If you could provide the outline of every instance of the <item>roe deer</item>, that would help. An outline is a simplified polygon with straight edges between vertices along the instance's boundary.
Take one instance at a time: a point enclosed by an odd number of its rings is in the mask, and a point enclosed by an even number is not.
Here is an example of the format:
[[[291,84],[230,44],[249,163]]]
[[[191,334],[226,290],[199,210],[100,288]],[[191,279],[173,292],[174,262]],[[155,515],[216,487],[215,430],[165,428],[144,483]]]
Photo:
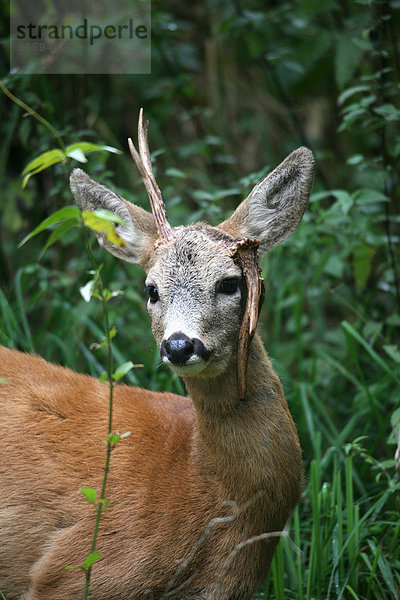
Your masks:
[[[114,394],[114,430],[132,433],[113,450],[107,493],[112,502],[102,516],[97,548],[104,558],[94,564],[89,596],[94,600],[162,599],[199,600],[245,600],[257,591],[268,570],[282,528],[299,499],[302,485],[301,452],[298,437],[278,378],[257,335],[253,336],[263,289],[256,261],[256,247],[260,256],[287,237],[300,222],[309,198],[314,168],[313,154],[306,148],[298,148],[257,185],[231,216],[216,228],[203,223],[174,228],[169,225],[159,189],[153,176],[147,140],[147,125],[141,111],[139,122],[139,156],[130,140],[130,150],[142,176],[152,204],[153,215],[126,201],[76,168],[71,175],[71,189],[79,207],[84,210],[109,209],[125,222],[116,227],[125,245],[118,248],[98,234],[106,249],[126,261],[140,264],[147,273],[148,306],[153,332],[164,362],[183,378],[190,398],[117,385]],[[98,380],[49,363],[40,358],[1,347],[0,354],[0,422],[0,589],[8,600],[78,600],[83,595],[83,572],[64,570],[65,565],[79,565],[89,553],[95,517],[93,508],[77,490],[84,485],[100,490],[104,467],[104,440],[107,434],[108,386]]]

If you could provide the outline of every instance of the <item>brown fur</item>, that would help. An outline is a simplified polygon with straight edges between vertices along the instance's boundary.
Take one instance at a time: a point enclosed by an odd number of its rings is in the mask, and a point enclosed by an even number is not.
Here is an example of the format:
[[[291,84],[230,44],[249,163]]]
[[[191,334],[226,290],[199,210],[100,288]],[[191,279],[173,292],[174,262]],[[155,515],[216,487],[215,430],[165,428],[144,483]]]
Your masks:
[[[225,560],[238,543],[261,533],[281,530],[300,493],[301,463],[297,435],[283,398],[281,387],[257,339],[252,342],[252,389],[258,377],[264,378],[268,401],[258,391],[249,402],[234,402],[222,411],[215,404],[215,388],[206,384],[197,399],[202,416],[196,423],[192,401],[172,394],[159,394],[120,385],[115,388],[114,430],[132,432],[113,451],[107,497],[113,501],[103,515],[98,548],[104,558],[93,569],[91,597],[104,600],[136,598],[159,597],[174,583],[170,592],[187,582],[172,598],[211,598],[217,583],[224,583],[218,598],[249,598],[265,576],[277,540],[258,542],[239,552],[223,580],[219,581]],[[81,597],[83,582],[82,574],[63,570],[66,565],[80,564],[89,552],[95,511],[77,491],[82,485],[100,489],[104,463],[104,440],[107,429],[108,387],[97,380],[48,363],[42,359],[0,347],[1,374],[8,380],[0,386],[0,403],[4,424],[1,430],[2,449],[7,450],[0,463],[1,494],[0,523],[0,585],[8,600],[13,600],[25,593],[25,600],[67,600]],[[179,566],[205,534],[208,526],[210,531],[187,567],[174,581]],[[234,520],[213,525],[212,518],[238,514]]]
[[[92,600],[137,600],[143,598],[186,600],[249,600],[267,573],[281,530],[299,498],[302,481],[301,454],[297,433],[288,409],[281,386],[257,334],[250,345],[245,402],[239,399],[236,367],[237,341],[244,300],[239,289],[232,296],[218,294],[218,282],[225,278],[240,277],[240,270],[226,252],[222,231],[201,224],[177,229],[174,241],[154,249],[155,223],[143,212],[90,179],[81,171],[75,171],[71,188],[83,208],[108,208],[123,216],[127,224],[119,230],[128,243],[122,250],[106,242],[105,247],[124,259],[145,265],[150,283],[160,290],[160,301],[149,305],[155,338],[158,344],[175,331],[191,331],[210,351],[210,358],[173,368],[183,376],[190,398],[117,385],[115,391],[113,431],[132,432],[113,449],[106,497],[112,500],[102,517],[97,548],[104,558],[94,565],[90,593]],[[100,491],[103,475],[108,412],[109,387],[95,379],[48,363],[41,358],[0,347],[0,396],[0,589],[8,600],[78,600],[83,595],[83,572],[64,570],[66,565],[79,565],[89,553],[96,511],[77,490],[86,485]],[[305,150],[286,162],[284,171],[274,170],[273,187],[281,191],[289,180],[292,192],[284,194],[284,202],[307,202],[308,192],[293,183],[302,159],[312,178],[309,152]],[[250,195],[234,217],[220,228],[229,235],[245,235],[258,224],[262,208],[259,183],[253,208]],[[296,226],[284,221],[279,234],[276,218],[272,225],[272,245]],[[301,206],[287,212],[299,220],[305,207]],[[259,241],[267,248],[268,229]],[[271,223],[271,207],[267,208],[266,223]],[[257,223],[251,222],[254,211]]]

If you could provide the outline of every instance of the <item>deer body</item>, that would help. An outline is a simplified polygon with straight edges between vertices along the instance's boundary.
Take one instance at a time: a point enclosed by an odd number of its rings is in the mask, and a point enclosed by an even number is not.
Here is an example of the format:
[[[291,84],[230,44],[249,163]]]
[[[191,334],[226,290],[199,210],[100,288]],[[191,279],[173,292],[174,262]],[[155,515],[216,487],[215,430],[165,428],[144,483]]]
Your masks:
[[[202,536],[207,536],[170,591],[188,580],[188,587],[166,597],[176,598],[211,598],[225,561],[237,544],[262,533],[281,530],[289,513],[298,501],[301,477],[300,451],[295,430],[284,403],[279,383],[265,355],[254,358],[258,369],[269,369],[270,379],[265,398],[254,398],[252,410],[235,398],[235,386],[232,380],[232,402],[226,415],[218,414],[218,393],[207,385],[197,400],[208,404],[198,422],[190,400],[169,394],[158,394],[121,386],[115,387],[114,420],[116,430],[133,432],[113,452],[107,497],[113,502],[104,513],[100,533],[99,549],[105,558],[94,567],[92,595],[97,599],[145,598],[148,589],[156,599],[166,591],[182,560],[188,557]],[[83,484],[100,490],[104,460],[104,433],[107,429],[108,387],[96,380],[47,363],[41,359],[2,348],[0,354],[2,369],[11,383],[2,385],[2,413],[7,415],[7,429],[1,431],[2,446],[17,457],[18,482],[14,471],[2,460],[0,468],[2,486],[0,516],[0,581],[8,600],[18,598],[32,588],[27,600],[81,597],[82,577],[64,570],[65,565],[79,564],[88,553],[95,512],[76,492]],[[258,542],[241,551],[227,573],[225,598],[250,596],[264,576],[278,537],[266,542]],[[247,502],[248,506],[230,522],[229,518]],[[214,517],[228,517],[226,522],[211,524]],[[278,436],[275,427],[280,420],[282,429]],[[270,508],[271,500],[276,507],[272,515]],[[191,579],[198,568],[200,573]]]
[[[310,189],[313,165],[310,153],[304,149],[294,153],[273,173],[265,192],[265,179],[231,217],[217,228],[201,224],[173,230],[173,237],[154,247],[158,234],[151,215],[121,199],[77,169],[70,184],[81,208],[110,208],[127,223],[118,229],[127,246],[118,248],[103,240],[107,249],[125,259],[142,264],[146,271],[153,331],[164,361],[183,377],[190,398],[117,385],[115,390],[113,430],[132,433],[113,449],[107,495],[112,501],[102,515],[98,548],[103,557],[93,568],[90,597],[97,600],[123,600],[143,598],[193,600],[237,600],[250,598],[266,575],[280,532],[299,498],[302,480],[301,455],[298,437],[279,382],[259,338],[255,335],[249,347],[245,399],[238,392],[237,343],[247,292],[240,267],[225,250],[240,235],[251,235],[262,226],[258,198],[261,192],[271,201],[267,218],[273,245],[295,228],[291,219],[284,220],[279,233],[272,214],[279,195],[289,212],[303,213]],[[104,466],[104,450],[108,413],[108,387],[97,380],[16,351],[0,348],[0,375],[8,380],[0,385],[0,589],[8,600],[77,600],[82,597],[83,574],[64,570],[65,565],[80,565],[89,552],[94,522],[94,508],[76,491],[84,485],[100,490]],[[259,241],[268,248],[268,230]],[[303,209],[292,208],[303,197]]]

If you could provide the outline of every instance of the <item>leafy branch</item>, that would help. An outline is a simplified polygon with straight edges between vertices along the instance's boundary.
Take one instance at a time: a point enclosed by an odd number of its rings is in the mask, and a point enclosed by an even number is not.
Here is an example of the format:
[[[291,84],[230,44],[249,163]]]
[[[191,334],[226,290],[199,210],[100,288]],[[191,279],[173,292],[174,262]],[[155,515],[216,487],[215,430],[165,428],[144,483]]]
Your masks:
[[[3,80],[0,79],[0,88],[3,93],[7,96],[16,104],[26,111],[26,113],[32,116],[49,130],[56,139],[62,151],[65,152],[66,148],[62,138],[59,133],[54,126],[38,113],[34,109],[18,98],[7,88]]]
[[[85,232],[87,250],[92,264],[94,276],[92,282],[91,295],[101,301],[103,309],[103,314],[105,325],[105,344],[107,348],[108,357],[107,376],[108,374],[109,397],[108,434],[106,444],[106,458],[103,481],[99,500],[96,503],[97,492],[90,488],[80,488],[88,501],[92,503],[96,510],[96,516],[91,548],[91,552],[85,560],[81,567],[85,572],[85,586],[83,596],[83,600],[87,598],[89,589],[93,564],[102,557],[96,550],[101,515],[110,502],[105,497],[112,450],[121,439],[127,436],[129,432],[124,434],[112,433],[113,409],[113,395],[115,382],[124,374],[133,367],[133,363],[128,363],[114,373],[114,364],[112,348],[112,340],[116,333],[116,329],[110,327],[107,305],[110,299],[115,295],[104,287],[101,275],[101,269],[97,268],[86,230]],[[98,231],[103,219],[106,232],[110,230],[110,219],[109,215],[104,218],[104,212],[102,217],[95,213],[94,230]],[[119,245],[124,245],[113,227],[112,234],[105,234],[108,240],[115,243],[119,240]],[[87,225],[90,221],[90,217],[83,212],[83,218]]]
[[[32,108],[13,94],[0,78],[0,90],[16,104],[48,129],[56,139],[60,148],[53,148],[42,153],[30,161],[25,167],[22,173],[23,177],[22,186],[24,189],[31,177],[49,167],[60,162],[66,164],[72,159],[80,163],[87,163],[86,153],[96,151],[108,151],[106,152],[121,154],[121,151],[111,146],[98,144],[87,141],[81,141],[66,146],[61,136],[54,126]]]

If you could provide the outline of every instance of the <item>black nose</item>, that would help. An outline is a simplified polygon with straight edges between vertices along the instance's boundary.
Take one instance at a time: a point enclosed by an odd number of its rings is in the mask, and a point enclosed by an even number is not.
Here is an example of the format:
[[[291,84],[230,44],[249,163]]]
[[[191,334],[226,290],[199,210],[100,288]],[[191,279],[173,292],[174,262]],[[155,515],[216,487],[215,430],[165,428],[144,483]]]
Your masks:
[[[171,363],[178,366],[183,366],[194,353],[194,342],[182,332],[179,332],[172,335],[166,340],[162,342],[160,351],[162,357],[166,356]]]

